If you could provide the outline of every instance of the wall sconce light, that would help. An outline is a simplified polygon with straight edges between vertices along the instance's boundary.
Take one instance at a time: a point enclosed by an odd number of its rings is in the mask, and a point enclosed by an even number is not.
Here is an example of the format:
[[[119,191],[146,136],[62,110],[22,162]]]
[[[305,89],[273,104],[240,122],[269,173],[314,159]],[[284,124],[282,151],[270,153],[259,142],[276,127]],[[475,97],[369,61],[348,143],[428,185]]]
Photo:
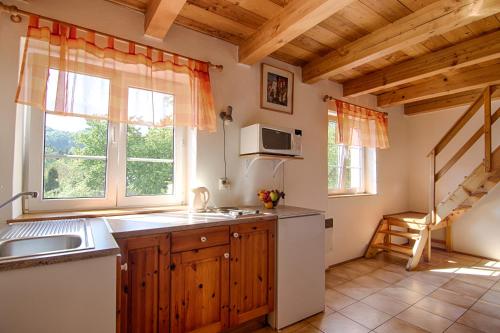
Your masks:
[[[226,111],[224,111],[220,112],[219,116],[220,116],[224,123],[225,121],[232,122],[233,121],[232,112],[233,109],[232,106],[228,105]]]

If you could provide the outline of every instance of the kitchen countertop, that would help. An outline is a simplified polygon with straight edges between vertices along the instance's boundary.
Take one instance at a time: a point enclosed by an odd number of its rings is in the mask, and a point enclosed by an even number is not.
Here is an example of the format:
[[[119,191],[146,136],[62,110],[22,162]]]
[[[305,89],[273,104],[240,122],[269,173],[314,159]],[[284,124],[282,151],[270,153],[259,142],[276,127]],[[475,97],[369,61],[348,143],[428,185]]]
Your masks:
[[[0,271],[52,264],[118,254],[120,250],[115,239],[148,235],[176,231],[224,225],[229,225],[253,222],[257,220],[265,220],[284,219],[293,217],[322,214],[322,211],[290,206],[279,206],[273,209],[264,209],[260,206],[246,206],[241,208],[258,209],[264,214],[254,215],[248,215],[235,218],[215,213],[191,213],[185,210],[116,216],[111,216],[88,219],[91,223],[95,247],[91,249],[37,256],[17,258],[0,262]]]
[[[278,216],[280,219],[311,215],[324,214],[324,211],[292,206],[288,206],[282,205],[284,206],[278,206],[272,209],[262,209],[261,206],[252,206],[247,208],[259,209],[261,212],[274,214]]]
[[[262,209],[261,206],[245,206],[241,208],[252,209],[257,209],[264,214],[254,215],[245,215],[240,217],[234,218],[215,213],[190,213],[186,211],[122,216],[107,217],[103,218],[107,223],[111,232],[115,238],[122,238],[167,232],[224,225],[229,225],[252,222],[258,220],[268,220],[281,219],[302,216],[321,214],[321,211],[291,206],[279,206],[273,209]]]
[[[272,214],[258,215],[249,215],[236,218],[233,218],[219,214],[214,214],[209,216],[205,213],[201,214],[196,213],[178,212],[172,212],[168,213],[136,215],[103,218],[107,223],[111,232],[116,239],[168,232],[225,225],[229,225],[252,222],[258,220],[272,220],[276,219],[276,215]]]

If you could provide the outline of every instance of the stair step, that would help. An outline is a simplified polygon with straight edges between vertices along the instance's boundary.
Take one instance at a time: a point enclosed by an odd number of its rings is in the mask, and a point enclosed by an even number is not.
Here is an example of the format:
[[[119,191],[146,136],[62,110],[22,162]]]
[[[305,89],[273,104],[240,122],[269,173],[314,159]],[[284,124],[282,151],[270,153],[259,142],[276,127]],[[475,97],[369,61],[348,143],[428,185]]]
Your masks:
[[[420,223],[408,222],[403,220],[391,218],[387,218],[387,223],[390,225],[411,229],[419,231],[425,229],[427,225],[424,223]]]
[[[486,195],[487,193],[488,192],[480,191],[476,191],[478,192],[474,192],[470,194],[470,196],[475,198],[479,199]]]
[[[465,203],[473,205],[478,201],[482,199],[487,193],[488,192],[481,191],[477,191],[475,192],[468,195],[470,196],[466,199]]]
[[[378,244],[373,244],[372,247],[392,252],[400,253],[408,256],[412,256],[413,255],[413,251],[412,247],[401,245],[391,243],[387,244],[381,243],[376,243]]]
[[[414,212],[410,211],[411,212],[405,212],[394,214],[388,215],[384,215],[384,218],[387,222],[390,225],[417,230],[424,230],[427,226],[427,213]]]
[[[420,224],[424,223],[425,224],[427,213],[413,212],[404,212],[400,213],[387,215],[384,215],[384,218],[388,219],[387,218],[399,220],[405,222],[418,223]]]
[[[379,233],[387,234],[391,235],[405,238],[409,239],[416,240],[420,239],[420,234],[416,233],[405,232],[390,230],[383,230]]]
[[[500,173],[495,173],[497,174],[494,174],[488,177],[487,180],[493,182],[493,183],[497,183],[500,182]]]
[[[459,204],[455,210],[467,210],[471,208],[472,208],[472,206],[467,204],[460,204],[460,206]]]

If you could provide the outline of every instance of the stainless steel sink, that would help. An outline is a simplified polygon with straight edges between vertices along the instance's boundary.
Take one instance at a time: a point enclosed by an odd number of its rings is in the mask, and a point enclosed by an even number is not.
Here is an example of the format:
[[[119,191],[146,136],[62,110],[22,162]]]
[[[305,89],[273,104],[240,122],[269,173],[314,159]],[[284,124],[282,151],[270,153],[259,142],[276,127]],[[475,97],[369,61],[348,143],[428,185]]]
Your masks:
[[[27,256],[35,254],[52,252],[77,249],[82,243],[81,237],[70,235],[66,235],[64,236],[55,236],[34,238],[10,240],[0,244],[0,257],[18,257]]]
[[[87,220],[79,219],[77,220],[65,220],[22,223],[13,223],[0,234],[0,261],[5,260],[22,257],[37,256],[41,255],[89,249],[94,247],[93,237],[91,231],[91,227]]]

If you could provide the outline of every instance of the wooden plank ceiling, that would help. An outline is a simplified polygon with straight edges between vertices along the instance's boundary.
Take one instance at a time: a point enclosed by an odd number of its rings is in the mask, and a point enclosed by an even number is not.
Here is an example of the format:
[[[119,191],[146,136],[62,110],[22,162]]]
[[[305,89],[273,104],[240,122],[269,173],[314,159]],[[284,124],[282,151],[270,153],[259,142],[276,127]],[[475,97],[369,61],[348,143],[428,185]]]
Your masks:
[[[416,114],[465,104],[474,99],[485,85],[500,83],[500,0],[307,0],[106,0],[135,9],[145,14],[145,32],[156,37],[163,38],[175,16],[174,23],[232,43],[240,47],[240,62],[255,63],[268,55],[272,57],[303,68],[304,82],[312,82],[325,78],[344,84],[344,96],[356,96],[368,93],[377,94],[379,106],[405,105],[405,114]]]

